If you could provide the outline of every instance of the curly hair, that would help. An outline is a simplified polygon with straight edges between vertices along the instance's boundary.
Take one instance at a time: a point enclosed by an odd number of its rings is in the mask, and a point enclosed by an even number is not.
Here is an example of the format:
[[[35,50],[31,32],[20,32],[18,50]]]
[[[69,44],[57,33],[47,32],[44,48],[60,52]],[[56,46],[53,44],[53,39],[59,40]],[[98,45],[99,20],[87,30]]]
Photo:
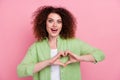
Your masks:
[[[33,22],[33,29],[35,37],[35,39],[36,37],[38,41],[41,40],[48,38],[48,33],[46,29],[46,22],[47,18],[50,13],[57,13],[62,19],[62,29],[59,35],[60,35],[61,38],[66,39],[74,38],[75,36],[76,24],[76,20],[72,14],[67,10],[65,8],[59,7],[47,6],[44,6],[40,7],[34,12],[33,17],[34,17]]]

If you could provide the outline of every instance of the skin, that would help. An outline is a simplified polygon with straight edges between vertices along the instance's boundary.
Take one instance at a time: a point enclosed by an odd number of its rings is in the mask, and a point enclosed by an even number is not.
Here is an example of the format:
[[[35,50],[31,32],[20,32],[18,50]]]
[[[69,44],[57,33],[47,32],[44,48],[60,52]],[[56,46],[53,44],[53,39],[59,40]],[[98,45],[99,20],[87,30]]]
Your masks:
[[[93,56],[89,54],[90,55],[86,55],[80,56],[76,55],[69,50],[67,50],[64,52],[62,51],[58,52],[58,54],[54,57],[48,60],[42,61],[43,62],[38,62],[35,66],[33,72],[34,73],[38,72],[44,68],[51,65],[59,65],[65,67],[70,64],[72,63],[84,61],[85,62],[95,62],[95,60]],[[62,18],[56,13],[50,13],[47,18],[46,23],[46,29],[49,35],[48,40],[49,45],[51,49],[56,49],[57,47],[57,37],[58,37],[60,32],[62,29]],[[61,56],[65,57],[63,56],[69,56],[69,60],[65,63],[60,62],[60,60],[59,60]]]

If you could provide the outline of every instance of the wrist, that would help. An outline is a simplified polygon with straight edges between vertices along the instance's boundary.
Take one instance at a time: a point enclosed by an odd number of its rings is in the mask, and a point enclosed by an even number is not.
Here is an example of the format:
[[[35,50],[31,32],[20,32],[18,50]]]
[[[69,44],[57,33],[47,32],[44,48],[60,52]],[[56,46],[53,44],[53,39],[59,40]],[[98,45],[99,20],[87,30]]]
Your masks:
[[[82,60],[83,62],[83,57],[81,56],[80,55],[78,59],[80,63]]]
[[[47,61],[48,66],[52,64],[52,60],[51,59]]]

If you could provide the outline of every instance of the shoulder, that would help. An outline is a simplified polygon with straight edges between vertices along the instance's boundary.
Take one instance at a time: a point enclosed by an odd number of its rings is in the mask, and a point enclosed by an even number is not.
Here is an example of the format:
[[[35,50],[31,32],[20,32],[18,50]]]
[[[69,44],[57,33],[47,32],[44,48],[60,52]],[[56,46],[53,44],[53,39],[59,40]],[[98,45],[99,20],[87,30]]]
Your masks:
[[[79,38],[71,38],[73,39],[69,39],[66,41],[70,44],[78,45],[81,46],[86,45],[90,45],[88,43]]]
[[[72,39],[67,39],[67,41],[78,43],[80,42],[80,39],[78,38],[70,38]]]
[[[44,41],[35,41],[30,45],[29,49],[33,49],[37,47],[37,46],[44,45],[45,42],[46,44],[46,40],[42,40]]]
[[[60,42],[65,43],[73,45],[76,45],[80,43],[80,40],[77,38],[71,38],[69,39],[62,39],[62,41]]]

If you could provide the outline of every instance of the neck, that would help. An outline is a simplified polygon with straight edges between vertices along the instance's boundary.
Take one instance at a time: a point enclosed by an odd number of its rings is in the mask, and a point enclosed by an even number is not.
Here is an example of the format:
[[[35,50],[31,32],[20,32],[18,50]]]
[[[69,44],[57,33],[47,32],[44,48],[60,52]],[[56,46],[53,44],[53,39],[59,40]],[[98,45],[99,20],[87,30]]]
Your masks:
[[[48,38],[49,42],[56,42],[57,41],[57,37],[50,37]]]
[[[50,47],[50,48],[54,49],[57,48],[57,37],[49,37],[48,40]]]

